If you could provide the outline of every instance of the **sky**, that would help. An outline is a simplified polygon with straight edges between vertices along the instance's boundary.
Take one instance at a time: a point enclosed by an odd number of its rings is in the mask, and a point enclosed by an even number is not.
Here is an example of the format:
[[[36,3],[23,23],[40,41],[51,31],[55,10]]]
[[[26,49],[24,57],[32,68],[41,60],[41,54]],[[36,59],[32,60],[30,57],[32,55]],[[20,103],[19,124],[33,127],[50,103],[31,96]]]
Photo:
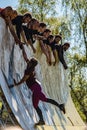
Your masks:
[[[18,4],[18,0],[0,0],[0,8],[3,8],[7,6],[12,6],[15,10],[17,8]]]
[[[18,0],[0,0],[0,8],[6,8],[4,7],[9,6],[13,7],[13,9],[17,9],[18,5]],[[59,0],[59,2],[56,6],[56,11],[59,12],[60,12],[60,11],[59,7],[60,7],[61,0]],[[62,13],[60,13],[60,14],[61,14]]]
[[[19,5],[18,0],[0,0],[0,8],[5,8],[6,6],[11,6],[13,9],[17,9],[18,6]],[[57,15],[60,16],[62,15],[62,12],[60,11],[60,6],[61,6],[61,0],[58,0],[58,2],[56,6],[56,8],[55,8],[58,13]],[[59,13],[60,12],[60,13]]]

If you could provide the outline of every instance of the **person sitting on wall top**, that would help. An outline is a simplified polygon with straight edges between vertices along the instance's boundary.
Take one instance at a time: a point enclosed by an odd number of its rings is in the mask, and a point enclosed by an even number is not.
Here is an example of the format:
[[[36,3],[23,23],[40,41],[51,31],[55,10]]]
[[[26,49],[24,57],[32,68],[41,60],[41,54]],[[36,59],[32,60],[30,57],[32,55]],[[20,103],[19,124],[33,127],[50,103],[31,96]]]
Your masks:
[[[46,39],[43,35],[43,34],[46,29],[46,24],[42,22],[40,23],[39,24],[39,25],[37,29],[37,34],[36,32],[35,36],[37,40],[42,40]]]
[[[46,41],[46,45],[47,43],[51,48],[54,58],[55,61],[53,63],[54,66],[57,62],[58,57],[56,51],[55,45],[58,44],[59,44],[59,43],[62,38],[60,35],[54,35],[56,36],[50,35],[49,35]]]
[[[15,19],[17,17],[18,13],[16,10],[13,10],[13,13],[11,17],[11,20]]]
[[[70,46],[70,44],[66,42],[66,44],[65,42],[62,46],[61,44],[59,45],[56,44],[55,47],[57,51],[58,55],[58,57],[60,61],[63,65],[64,69],[67,69],[68,67],[65,61],[64,56],[64,51],[66,51]]]
[[[57,35],[59,34],[55,35],[54,41],[52,42],[51,49],[52,49],[55,60],[54,64],[52,65],[54,65],[58,62],[58,58],[55,47],[56,43],[58,46],[59,43],[62,39],[61,35]]]
[[[37,40],[38,39],[39,40],[39,44],[42,51],[45,54],[47,62],[50,65],[51,64],[51,60],[50,59],[49,53],[48,50],[50,50],[47,48],[47,45],[43,43],[43,41],[47,41],[47,38],[50,33],[52,32],[49,29],[46,29],[46,24],[44,22],[42,22],[39,24],[38,31],[37,35],[35,35]],[[45,34],[44,33],[45,33]],[[43,35],[44,34],[44,35]]]
[[[12,7],[8,6],[7,7],[1,10],[0,13],[0,17],[1,17],[5,20],[6,24],[9,28],[12,35],[13,35],[14,39],[17,44],[21,45],[22,43],[19,39],[16,34],[13,26],[12,23],[11,19],[13,15],[14,9],[13,11]]]
[[[0,17],[1,17],[5,20],[6,24],[9,28],[11,33],[13,36],[15,41],[19,46],[22,50],[23,51],[23,55],[24,59],[27,59],[27,56],[25,50],[23,46],[23,44],[20,40],[15,32],[12,22],[12,21],[17,15],[17,11],[13,10],[12,7],[9,6],[5,8],[0,11]]]
[[[14,12],[14,16],[12,20],[12,24],[16,26],[16,33],[19,39],[21,40],[21,35],[23,40],[24,42],[24,43],[28,44],[27,41],[24,31],[22,24],[24,23],[27,24],[31,21],[32,17],[30,13],[26,13],[23,15],[15,15],[16,12]],[[16,16],[16,17],[15,18],[15,16]]]
[[[38,105],[40,100],[44,102],[50,103],[57,106],[65,115],[65,109],[64,104],[59,104],[54,100],[46,97],[44,93],[42,91],[41,83],[37,80],[35,76],[36,76],[35,73],[35,68],[38,63],[37,59],[33,58],[29,59],[31,60],[27,60],[27,66],[24,72],[24,75],[22,79],[17,83],[16,82],[14,79],[14,85],[12,85],[12,88],[15,84],[16,87],[21,84],[25,82],[26,82],[27,85],[30,90],[31,88],[32,94],[32,99],[33,105],[40,119],[38,123],[34,124],[37,125],[44,125],[45,123],[44,119],[43,118],[42,112]]]
[[[33,18],[32,19],[28,24],[26,28],[26,26],[23,26],[23,27],[26,37],[28,45],[30,45],[34,53],[36,52],[36,48],[35,50],[33,43],[34,44],[36,39],[35,35],[39,34],[38,33],[39,21],[37,19]]]
[[[60,44],[58,43],[62,40],[62,36],[60,35],[55,35],[54,44]]]
[[[39,25],[38,31],[39,33],[39,35],[43,36],[43,32],[46,30],[46,26],[48,26],[43,22],[42,21]]]

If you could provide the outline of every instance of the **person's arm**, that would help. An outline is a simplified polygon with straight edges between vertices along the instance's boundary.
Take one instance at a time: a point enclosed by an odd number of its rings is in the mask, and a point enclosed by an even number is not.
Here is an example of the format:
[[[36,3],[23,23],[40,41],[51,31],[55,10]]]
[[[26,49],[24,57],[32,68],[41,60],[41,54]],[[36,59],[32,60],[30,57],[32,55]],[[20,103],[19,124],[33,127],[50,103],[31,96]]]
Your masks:
[[[15,32],[14,28],[11,21],[9,17],[6,17],[5,20],[7,24],[9,27],[10,31],[13,36],[16,43],[20,43],[20,41],[17,36]]]
[[[65,61],[64,57],[63,56],[60,60],[63,65],[66,70],[68,67]]]
[[[34,53],[36,53],[36,49],[34,47],[31,39],[30,38],[27,42],[31,47]]]
[[[60,46],[58,51],[59,59],[63,65],[66,70],[68,68],[64,58],[63,50],[62,46]]]
[[[26,64],[29,60],[25,51],[25,49],[23,45],[22,50],[23,57],[26,62]]]
[[[39,43],[42,51],[46,56],[47,54],[46,48],[42,40],[39,40]]]
[[[56,64],[57,60],[56,50],[52,50],[53,54],[55,60],[53,64],[54,66]]]
[[[27,43],[27,40],[24,32],[22,28],[21,31],[21,35],[23,39],[23,42],[26,43]]]
[[[24,75],[22,79],[17,83],[16,82],[14,79],[14,85],[18,86],[19,85],[26,81],[29,77],[29,75]]]
[[[39,40],[39,43],[42,51],[45,55],[47,60],[47,62],[50,66],[51,62],[51,57],[46,44],[44,44],[42,40]]]
[[[50,46],[46,44],[47,48],[48,55],[49,59],[49,62],[48,62],[50,66],[52,63],[52,61],[51,50]]]

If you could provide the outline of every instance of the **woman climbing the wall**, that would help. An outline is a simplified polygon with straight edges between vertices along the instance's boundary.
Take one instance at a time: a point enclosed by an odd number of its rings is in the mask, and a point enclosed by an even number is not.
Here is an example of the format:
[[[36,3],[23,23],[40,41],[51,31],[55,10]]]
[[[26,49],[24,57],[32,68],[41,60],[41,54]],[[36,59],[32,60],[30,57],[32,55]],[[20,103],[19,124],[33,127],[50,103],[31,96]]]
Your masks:
[[[32,99],[33,105],[40,119],[38,123],[35,124],[35,126],[38,125],[44,125],[45,123],[44,119],[43,118],[42,112],[38,105],[38,104],[40,100],[44,102],[50,103],[57,106],[65,115],[65,111],[64,104],[58,104],[55,100],[47,98],[44,94],[41,89],[41,85],[39,81],[36,79],[35,74],[35,67],[38,63],[38,62],[35,58],[31,58],[33,59],[27,60],[27,66],[25,70],[23,78],[17,83],[16,82],[14,79],[14,84],[13,86],[12,84],[12,88],[15,84],[15,86],[22,84],[23,82],[27,82],[26,83],[29,88],[29,90],[30,88],[33,94],[32,95]]]

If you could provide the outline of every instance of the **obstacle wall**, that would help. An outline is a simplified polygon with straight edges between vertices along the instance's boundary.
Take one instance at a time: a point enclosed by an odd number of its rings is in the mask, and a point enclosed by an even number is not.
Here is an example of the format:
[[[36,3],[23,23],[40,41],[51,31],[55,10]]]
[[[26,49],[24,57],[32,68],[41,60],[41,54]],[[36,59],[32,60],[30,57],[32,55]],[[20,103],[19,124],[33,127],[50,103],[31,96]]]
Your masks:
[[[74,130],[83,130],[85,129],[85,125],[76,110],[71,98],[70,94],[70,90],[68,86],[67,71],[65,70],[60,62],[57,63],[56,66],[48,66],[48,64],[46,62],[46,58],[42,52],[41,52],[38,41],[35,41],[37,42],[33,45],[36,47],[37,51],[36,55],[35,53],[34,55],[30,47],[24,46],[27,54],[28,58],[32,57],[36,57],[38,59],[39,63],[37,67],[36,66],[36,71],[37,79],[41,82],[44,93],[49,97],[56,100],[59,104],[65,103],[66,113],[65,115],[56,107],[50,104],[40,102],[39,105],[42,110],[45,122],[46,122],[46,126],[40,127],[37,128],[40,130]],[[9,29],[8,28],[5,23],[5,22],[1,17],[0,20],[0,69],[2,69],[6,75],[8,79],[9,83],[13,82],[12,79],[13,76],[16,80],[17,79],[17,75],[20,77],[22,77],[24,72],[25,67],[26,69],[26,64],[23,58],[22,52],[19,47],[19,46],[15,44],[14,39],[10,33]],[[28,95],[30,99],[28,100],[26,99],[27,104],[26,109],[28,110],[31,120],[31,121],[36,122],[38,121],[38,117],[32,105],[32,94],[29,90],[29,94],[31,95]],[[21,89],[22,93],[24,90],[22,91]],[[28,106],[29,104],[29,108]]]

